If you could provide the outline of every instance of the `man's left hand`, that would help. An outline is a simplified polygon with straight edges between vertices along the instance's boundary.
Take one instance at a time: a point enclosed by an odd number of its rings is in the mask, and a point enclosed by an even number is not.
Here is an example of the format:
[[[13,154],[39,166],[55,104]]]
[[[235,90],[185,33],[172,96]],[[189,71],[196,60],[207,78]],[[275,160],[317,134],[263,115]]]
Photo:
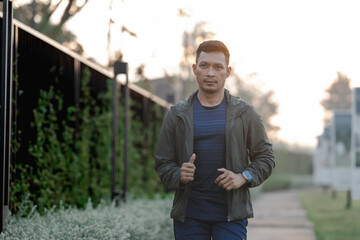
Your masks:
[[[222,172],[222,174],[217,177],[215,181],[216,184],[226,190],[231,190],[239,188],[247,182],[247,181],[241,173],[237,174],[236,174],[233,172],[224,168],[218,169],[219,172]]]

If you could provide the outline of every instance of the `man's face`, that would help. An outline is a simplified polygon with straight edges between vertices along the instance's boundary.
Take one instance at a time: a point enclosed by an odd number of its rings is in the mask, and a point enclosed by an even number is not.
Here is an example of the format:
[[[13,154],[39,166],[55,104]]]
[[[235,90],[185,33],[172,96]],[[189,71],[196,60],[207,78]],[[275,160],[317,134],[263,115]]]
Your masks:
[[[227,67],[226,60],[224,53],[218,51],[215,52],[201,52],[198,58],[197,63],[193,65],[193,71],[196,76],[199,87],[199,90],[205,93],[210,94],[219,93],[217,92],[223,91],[225,82],[231,71],[231,67]]]

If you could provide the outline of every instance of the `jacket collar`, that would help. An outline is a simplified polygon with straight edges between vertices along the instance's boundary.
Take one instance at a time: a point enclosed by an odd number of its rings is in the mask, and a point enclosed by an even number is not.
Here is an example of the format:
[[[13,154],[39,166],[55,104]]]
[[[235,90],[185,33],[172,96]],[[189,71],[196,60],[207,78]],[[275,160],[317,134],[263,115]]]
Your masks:
[[[227,112],[231,113],[232,117],[236,117],[240,115],[247,110],[250,106],[249,104],[239,98],[232,95],[231,95],[227,89],[224,89],[224,94],[228,109]],[[198,90],[195,91],[195,92],[191,94],[187,100],[182,101],[175,105],[175,109],[176,109],[178,115],[182,116],[186,115],[187,112],[193,109],[193,103],[196,96],[197,96]]]

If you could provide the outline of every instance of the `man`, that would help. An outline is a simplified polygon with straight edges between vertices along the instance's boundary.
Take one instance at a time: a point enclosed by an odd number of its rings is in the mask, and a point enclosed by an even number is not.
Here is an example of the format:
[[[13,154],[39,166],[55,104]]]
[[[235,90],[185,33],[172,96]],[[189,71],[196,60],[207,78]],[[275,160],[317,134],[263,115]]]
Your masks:
[[[273,158],[272,146],[269,142],[260,117],[249,104],[231,95],[224,87],[225,82],[231,72],[229,61],[230,54],[226,46],[221,41],[206,41],[199,45],[196,55],[196,62],[193,66],[193,71],[196,77],[199,89],[185,101],[181,101],[170,109],[166,114],[164,118],[155,156],[155,167],[161,180],[167,188],[176,190],[171,215],[174,220],[174,229],[175,239],[215,240],[246,239],[247,218],[253,217],[253,213],[248,188],[260,185],[265,179],[269,177],[275,165]]]

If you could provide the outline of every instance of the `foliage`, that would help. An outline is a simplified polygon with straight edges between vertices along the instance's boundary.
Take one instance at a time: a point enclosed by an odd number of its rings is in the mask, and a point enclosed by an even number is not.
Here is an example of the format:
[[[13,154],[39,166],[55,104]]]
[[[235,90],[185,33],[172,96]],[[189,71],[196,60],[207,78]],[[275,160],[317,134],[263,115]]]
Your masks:
[[[40,96],[38,100],[38,106],[33,112],[34,121],[30,125],[35,129],[37,133],[32,144],[29,145],[28,153],[36,159],[35,164],[31,164],[30,159],[24,159],[20,162],[16,162],[16,169],[13,164],[11,167],[10,196],[10,207],[12,211],[18,212],[18,204],[22,198],[31,192],[31,197],[32,201],[36,200],[37,205],[42,209],[51,206],[52,202],[60,199],[72,199],[70,190],[72,182],[70,173],[73,168],[72,165],[74,158],[73,136],[74,130],[65,123],[73,120],[71,116],[75,110],[71,107],[64,109],[62,96],[59,90],[55,90],[53,85],[46,91],[40,89]],[[60,113],[64,113],[67,118],[59,119]],[[20,139],[14,139],[13,145],[17,146]],[[55,83],[58,83],[58,78],[55,78]],[[56,68],[50,70],[55,73]],[[58,184],[62,181],[62,185]]]
[[[159,106],[154,106],[146,117],[148,119],[141,119],[139,115],[132,113],[130,141],[131,145],[130,149],[129,184],[132,188],[132,193],[136,196],[145,196],[143,195],[151,196],[158,192],[162,192],[164,189],[155,170],[154,162],[155,150],[156,150],[155,146],[160,132],[161,122],[154,120],[162,118],[162,112]],[[141,107],[138,103],[132,102],[133,108],[139,108]]]
[[[264,92],[257,87],[249,84],[246,84],[244,80],[237,75],[233,70],[232,72],[231,83],[234,94],[244,100],[253,105],[257,112],[261,115],[263,122],[265,128],[270,139],[271,138],[275,138],[277,131],[279,131],[281,127],[274,125],[271,121],[272,117],[278,113],[278,103],[273,100],[273,96],[274,92],[270,91]]]
[[[111,170],[111,129],[112,114],[111,103],[112,99],[111,90],[111,80],[107,80],[107,91],[95,97],[91,94],[90,87],[90,73],[86,68],[82,82],[82,88],[81,92],[79,116],[80,120],[79,129],[75,145],[77,150],[77,161],[74,165],[75,170],[73,174],[77,177],[75,183],[78,192],[85,191],[79,197],[78,201],[82,206],[90,196],[93,201],[96,205],[102,198],[109,199],[110,195],[109,191],[111,182],[111,178],[110,174]]]
[[[119,207],[115,207],[103,201],[95,209],[90,201],[88,201],[84,210],[74,209],[70,207],[66,208],[61,203],[58,209],[53,208],[48,211],[42,216],[37,213],[34,208],[25,210],[32,213],[26,218],[21,218],[13,215],[9,217],[7,225],[3,233],[0,234],[1,239],[81,239],[124,239],[140,240],[144,239],[153,240],[164,240],[173,239],[172,226],[171,220],[169,214],[171,207],[171,199],[156,199],[154,200],[140,199],[132,201]]]
[[[154,93],[154,92],[151,85],[150,81],[145,75],[145,64],[141,64],[136,68],[135,77],[136,81],[139,86],[147,90],[152,93]]]
[[[291,176],[289,175],[274,174],[262,184],[262,190],[265,191],[271,191],[282,190],[286,190],[291,188]]]
[[[202,42],[206,40],[212,39],[216,34],[205,29],[207,23],[202,21],[197,23],[196,24],[191,32],[185,31],[183,34],[182,45],[183,51],[182,58],[180,61],[180,72],[177,79],[181,82],[177,86],[176,90],[180,90],[179,97],[178,101],[186,98],[193,92],[197,89],[197,84],[193,75],[192,68],[192,64],[195,63],[196,55],[196,47]]]
[[[299,188],[312,186],[312,155],[305,151],[280,147],[282,148],[274,148],[275,163],[276,165],[274,171],[270,177],[262,185],[263,191],[284,190],[292,188]]]
[[[309,152],[301,150],[285,148],[286,147],[282,147],[280,148],[274,148],[274,153],[276,166],[275,169],[277,173],[284,174],[299,174],[297,175],[306,174],[311,174],[312,172],[312,154]]]
[[[182,58],[180,62],[181,76],[183,81],[184,80],[192,80],[192,64],[195,63],[197,46],[202,42],[206,40],[212,39],[215,35],[216,34],[212,32],[205,29],[206,25],[206,22],[201,21],[201,22],[196,23],[192,31],[190,32],[185,31],[183,34],[182,45],[183,51]]]
[[[21,163],[17,163],[16,169],[12,164],[10,169],[11,173],[10,188],[9,198],[10,198],[9,202],[11,211],[15,212],[19,214],[19,216],[25,216],[29,214],[29,212],[21,210],[20,205],[21,203],[23,207],[26,205],[26,209],[30,209],[34,205],[33,201],[29,200],[31,182],[32,182],[34,174],[33,173],[33,168],[27,164]],[[17,175],[15,178],[15,174]]]
[[[75,153],[73,147],[73,129],[66,124],[66,119],[59,119],[59,114],[63,109],[63,101],[59,91],[55,91],[52,85],[48,91],[41,90],[38,104],[38,108],[33,111],[34,115],[34,120],[31,125],[35,128],[37,133],[36,140],[29,147],[30,155],[36,159],[36,167],[33,182],[33,192],[37,193],[34,197],[41,210],[43,207],[50,208],[53,203],[50,199],[57,201],[61,198],[66,199],[72,195],[69,191],[73,182],[70,174],[73,169],[73,165]],[[74,108],[67,108],[68,117]]]
[[[115,23],[115,21],[111,14],[108,20],[108,27],[107,40],[107,44],[108,60],[107,67],[112,68],[113,68],[115,62],[118,61],[122,62],[123,56],[121,49],[113,50],[111,47],[111,41],[113,38],[112,34],[112,30],[115,29],[115,33],[119,31],[119,27],[118,26],[114,28],[113,26]],[[121,34],[126,33],[133,37],[137,38],[137,34],[129,29],[123,25],[121,25]],[[111,13],[113,9],[113,6],[114,0],[110,0],[109,7],[109,12]],[[118,39],[115,40],[118,41]]]
[[[281,174],[277,173],[275,168],[275,171],[271,177],[262,184],[262,191],[273,191],[280,190],[297,189],[311,187],[313,186],[313,179],[312,175],[303,175],[285,174]]]
[[[308,216],[313,223],[316,236],[318,240],[354,240],[359,238],[360,234],[359,226],[360,224],[360,200],[353,200],[351,209],[345,209],[346,201],[346,192],[338,192],[336,199],[332,198],[330,191],[327,192],[317,190],[302,194],[302,201]]]
[[[74,0],[66,1],[62,0],[58,1],[50,0],[30,0],[25,3],[21,3],[17,2],[14,6],[14,17],[25,24],[33,28],[57,41],[61,43],[72,43],[72,46],[75,46],[74,50],[79,52],[83,52],[82,46],[74,41],[75,39],[75,35],[69,31],[64,28],[64,25],[75,15],[80,12],[83,8],[88,2],[88,0],[84,0],[80,5],[78,0]],[[55,24],[52,17],[60,12],[64,3],[65,8],[60,13],[59,21]]]
[[[95,96],[90,90],[90,70],[85,69],[81,80],[80,109],[70,106],[65,107],[63,103],[63,96],[59,89],[58,81],[47,90],[41,90],[37,108],[33,110],[34,118],[31,124],[36,132],[34,140],[30,142],[28,151],[34,160],[26,162],[23,160],[16,164],[16,169],[12,168],[12,176],[10,194],[11,211],[15,213],[19,211],[19,201],[29,194],[29,202],[36,204],[40,213],[44,213],[44,209],[48,209],[62,201],[66,205],[76,206],[81,208],[85,206],[88,199],[92,200],[93,204],[97,205],[102,199],[109,200],[111,195],[111,175],[112,101],[111,80],[107,80],[108,90]],[[162,190],[162,186],[153,166],[153,159],[156,141],[160,127],[162,114],[161,107],[154,104],[150,104],[144,120],[139,113],[145,113],[143,107],[134,102],[131,111],[131,127],[129,149],[129,187],[131,195],[138,196],[150,196]],[[123,148],[124,144],[123,137],[123,106],[119,103],[119,111],[117,153],[117,174],[117,185],[123,182]],[[25,216],[29,212],[24,212]]]
[[[352,93],[350,85],[351,80],[345,75],[339,72],[337,77],[333,82],[326,90],[327,96],[321,101],[321,105],[322,105],[327,114],[326,118],[324,119],[325,123],[329,123],[330,119],[330,114],[332,110],[343,109],[351,109]]]

